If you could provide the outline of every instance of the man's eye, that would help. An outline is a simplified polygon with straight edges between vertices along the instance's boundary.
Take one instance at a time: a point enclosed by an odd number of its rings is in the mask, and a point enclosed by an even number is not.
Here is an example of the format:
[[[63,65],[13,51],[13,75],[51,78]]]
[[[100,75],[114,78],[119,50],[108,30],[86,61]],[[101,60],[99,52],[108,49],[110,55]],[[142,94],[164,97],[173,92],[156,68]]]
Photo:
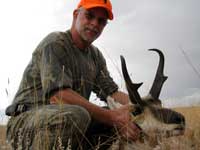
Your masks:
[[[107,23],[107,19],[101,18],[98,19],[99,23],[99,24],[104,25],[108,24]]]
[[[94,17],[95,16],[90,13],[88,13],[87,12],[86,17],[88,20],[92,20]]]

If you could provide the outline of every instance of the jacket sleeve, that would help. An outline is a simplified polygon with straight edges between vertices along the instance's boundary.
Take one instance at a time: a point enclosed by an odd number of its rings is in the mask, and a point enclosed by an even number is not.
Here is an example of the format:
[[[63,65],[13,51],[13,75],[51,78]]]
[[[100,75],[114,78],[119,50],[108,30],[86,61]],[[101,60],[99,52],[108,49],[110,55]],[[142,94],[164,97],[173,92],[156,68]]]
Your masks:
[[[95,84],[97,86],[95,86],[93,91],[95,92],[100,99],[105,101],[107,96],[112,94],[118,90],[118,87],[116,83],[114,82],[112,77],[111,77],[109,72],[107,68],[106,61],[101,52],[99,51],[98,50],[97,62],[98,68],[98,72]]]

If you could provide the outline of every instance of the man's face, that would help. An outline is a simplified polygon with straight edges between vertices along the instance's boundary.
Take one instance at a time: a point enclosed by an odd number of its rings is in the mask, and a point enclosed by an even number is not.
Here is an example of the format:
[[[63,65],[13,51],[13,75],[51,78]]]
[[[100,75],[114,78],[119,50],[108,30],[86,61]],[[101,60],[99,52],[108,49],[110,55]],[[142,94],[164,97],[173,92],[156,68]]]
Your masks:
[[[101,8],[97,7],[99,8],[92,8],[87,10],[83,8],[78,9],[77,11],[75,23],[75,27],[80,36],[82,40],[88,43],[91,43],[99,37],[102,32],[104,28],[107,23],[107,19],[108,17],[107,13],[105,9]]]

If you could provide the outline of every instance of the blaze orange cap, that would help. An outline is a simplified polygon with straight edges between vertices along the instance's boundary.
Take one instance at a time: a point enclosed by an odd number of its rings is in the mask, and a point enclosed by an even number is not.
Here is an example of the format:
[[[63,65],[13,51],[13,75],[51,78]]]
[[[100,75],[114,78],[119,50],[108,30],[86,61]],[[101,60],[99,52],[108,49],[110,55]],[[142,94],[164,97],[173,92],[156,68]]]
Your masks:
[[[96,7],[101,7],[106,9],[108,13],[108,18],[111,20],[113,20],[112,5],[110,1],[111,0],[80,0],[79,4],[78,4],[77,8],[84,7],[82,8],[88,9]]]

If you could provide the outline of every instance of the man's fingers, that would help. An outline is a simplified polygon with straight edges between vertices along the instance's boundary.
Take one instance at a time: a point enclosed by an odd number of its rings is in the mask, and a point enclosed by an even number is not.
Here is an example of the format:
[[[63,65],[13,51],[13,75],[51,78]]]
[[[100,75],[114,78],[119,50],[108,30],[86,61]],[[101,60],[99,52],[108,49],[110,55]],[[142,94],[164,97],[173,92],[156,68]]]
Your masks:
[[[137,125],[136,127],[136,124],[132,122],[131,124],[131,128],[132,130],[131,131],[133,132],[130,132],[132,137],[133,137],[133,140],[137,140],[139,138],[141,131],[140,127],[139,129]]]
[[[123,105],[122,107],[124,110],[128,110],[130,112],[134,111],[135,109],[134,105],[132,104],[125,104],[127,105]]]
[[[136,141],[138,138],[139,137],[138,134],[135,133],[131,131],[130,131],[128,132],[127,132],[123,134],[122,135],[123,138],[127,140],[129,140]]]
[[[141,131],[133,122],[131,122],[125,126],[121,129],[121,134],[124,139],[126,139],[130,140],[135,141],[139,138]]]

